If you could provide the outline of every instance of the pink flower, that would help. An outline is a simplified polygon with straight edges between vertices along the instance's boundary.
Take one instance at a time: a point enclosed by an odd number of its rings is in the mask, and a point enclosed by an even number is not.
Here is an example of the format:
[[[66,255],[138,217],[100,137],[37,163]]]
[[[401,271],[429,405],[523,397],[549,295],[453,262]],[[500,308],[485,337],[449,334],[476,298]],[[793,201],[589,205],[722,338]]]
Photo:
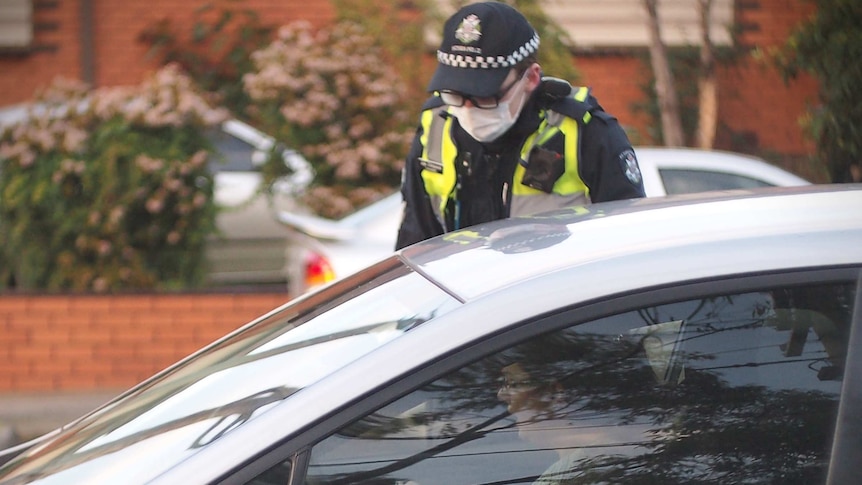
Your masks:
[[[161,198],[155,196],[148,199],[145,204],[146,209],[149,213],[154,214],[161,212],[164,207],[164,200]]]

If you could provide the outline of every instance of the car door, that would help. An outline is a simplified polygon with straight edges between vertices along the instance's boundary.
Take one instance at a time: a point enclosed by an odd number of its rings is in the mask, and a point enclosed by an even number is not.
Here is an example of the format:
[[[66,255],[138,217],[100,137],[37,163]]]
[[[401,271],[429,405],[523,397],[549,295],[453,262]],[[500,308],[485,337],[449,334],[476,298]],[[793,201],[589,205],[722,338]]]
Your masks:
[[[217,152],[208,165],[213,173],[215,188],[214,194],[219,210],[216,222],[218,233],[207,242],[207,257],[210,268],[208,279],[211,284],[220,285],[286,283],[285,248],[289,231],[274,218],[274,206],[287,210],[299,210],[296,194],[308,181],[308,174],[296,172],[287,183],[278,184],[269,196],[261,194],[262,175],[261,168],[274,145],[273,140],[251,127],[236,120],[230,120],[208,134]],[[294,152],[285,151],[285,163],[301,168],[307,162]]]
[[[369,396],[226,478],[224,483],[279,484],[344,484],[615,483],[826,483],[831,467],[832,483],[851,483],[839,468],[860,460],[858,446],[835,446],[835,437],[859,428],[857,403],[847,396],[859,395],[848,375],[859,364],[846,361],[853,327],[858,328],[858,268],[755,276],[683,285],[621,297],[555,313],[475,344]]]

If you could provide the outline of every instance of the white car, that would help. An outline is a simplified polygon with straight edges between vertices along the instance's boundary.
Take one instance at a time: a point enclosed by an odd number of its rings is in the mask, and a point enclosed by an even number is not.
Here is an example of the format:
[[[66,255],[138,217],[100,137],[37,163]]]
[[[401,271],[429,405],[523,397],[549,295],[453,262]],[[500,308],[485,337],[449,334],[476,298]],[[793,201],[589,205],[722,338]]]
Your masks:
[[[228,120],[209,135],[222,159],[213,159],[209,165],[214,175],[215,201],[220,210],[216,220],[218,234],[209,239],[206,250],[209,267],[208,278],[210,285],[285,284],[287,280],[284,248],[290,231],[273,217],[273,211],[298,211],[296,195],[312,181],[314,174],[310,165],[298,152],[286,148],[281,151],[285,162],[294,173],[274,185],[271,198],[258,193],[262,179],[259,167],[265,162],[276,141],[248,124],[235,120]]]
[[[0,485],[122,484],[127,485],[314,485],[638,484],[858,485],[860,481],[862,399],[862,183],[753,189],[609,202],[487,223],[417,243],[362,271],[274,309],[57,430],[0,453]]]
[[[276,183],[271,197],[260,195],[259,189],[262,178],[259,167],[265,162],[276,142],[272,137],[239,120],[232,119],[226,121],[207,135],[216,148],[217,155],[211,158],[210,167],[214,177],[214,197],[219,210],[216,220],[218,233],[209,239],[206,249],[209,270],[207,274],[208,284],[215,286],[261,284],[275,284],[283,287],[286,283],[286,264],[284,247],[290,232],[272,216],[274,210],[297,210],[296,195],[312,181],[314,174],[310,164],[296,151],[286,148],[282,150],[284,162],[294,173]],[[20,104],[0,109],[0,128],[24,121],[28,115],[28,104]]]
[[[401,215],[401,195],[396,192],[338,221],[282,211],[277,214],[280,222],[292,229],[287,254],[288,289],[291,296],[298,296],[315,287],[351,274],[367,265],[387,256],[393,251]],[[772,186],[792,186],[809,185],[808,181],[755,157],[736,153],[683,148],[637,147],[636,151],[647,197],[651,197],[718,190],[743,189]]]

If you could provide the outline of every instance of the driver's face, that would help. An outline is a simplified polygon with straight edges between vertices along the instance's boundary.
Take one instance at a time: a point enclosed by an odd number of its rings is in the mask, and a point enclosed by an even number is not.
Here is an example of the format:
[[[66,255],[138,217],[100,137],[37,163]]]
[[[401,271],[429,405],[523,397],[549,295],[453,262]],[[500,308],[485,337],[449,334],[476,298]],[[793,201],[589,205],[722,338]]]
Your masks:
[[[497,395],[500,400],[506,403],[509,413],[515,413],[521,411],[529,407],[537,391],[537,387],[535,383],[531,381],[530,376],[519,363],[515,363],[502,368],[502,381],[499,389]]]

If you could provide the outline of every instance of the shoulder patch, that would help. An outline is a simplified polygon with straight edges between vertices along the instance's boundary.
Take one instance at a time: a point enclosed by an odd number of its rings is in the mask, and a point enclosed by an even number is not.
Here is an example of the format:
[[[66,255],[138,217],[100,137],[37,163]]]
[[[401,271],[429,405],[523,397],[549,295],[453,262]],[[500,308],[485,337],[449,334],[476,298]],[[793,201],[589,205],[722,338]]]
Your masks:
[[[642,177],[636,157],[635,152],[631,149],[627,149],[619,154],[619,159],[623,172],[632,184],[638,185],[642,182]]]

